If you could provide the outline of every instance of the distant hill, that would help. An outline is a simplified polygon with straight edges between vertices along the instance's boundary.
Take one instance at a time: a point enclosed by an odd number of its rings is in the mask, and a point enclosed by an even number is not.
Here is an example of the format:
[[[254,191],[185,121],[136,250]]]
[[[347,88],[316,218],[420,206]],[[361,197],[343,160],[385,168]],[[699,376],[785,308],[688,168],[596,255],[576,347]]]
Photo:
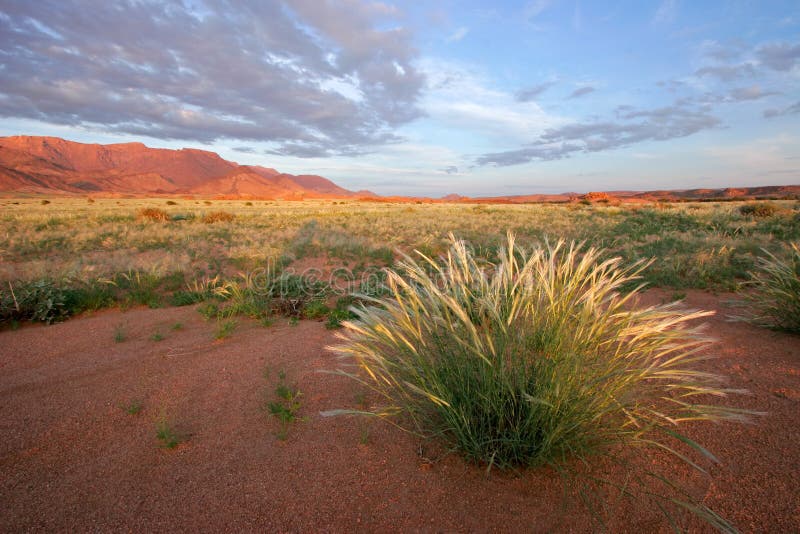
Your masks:
[[[460,197],[459,201],[464,202],[487,203],[491,202],[514,203],[537,203],[586,201],[598,203],[611,202],[642,202],[665,201],[675,202],[690,201],[714,201],[737,200],[770,199],[800,199],[800,185],[785,185],[781,186],[766,186],[712,189],[669,190],[639,191],[624,191],[590,192],[585,194],[573,193],[505,196],[497,197],[482,197],[474,198]]]
[[[149,148],[141,143],[111,144],[107,145],[78,143],[54,137],[14,136],[0,138],[0,191],[27,193],[61,194],[156,195],[195,195],[208,197],[285,199],[369,197],[375,195],[368,191],[351,192],[320,176],[284,174],[274,169],[258,166],[246,166],[225,160],[213,152],[186,148],[179,150]]]

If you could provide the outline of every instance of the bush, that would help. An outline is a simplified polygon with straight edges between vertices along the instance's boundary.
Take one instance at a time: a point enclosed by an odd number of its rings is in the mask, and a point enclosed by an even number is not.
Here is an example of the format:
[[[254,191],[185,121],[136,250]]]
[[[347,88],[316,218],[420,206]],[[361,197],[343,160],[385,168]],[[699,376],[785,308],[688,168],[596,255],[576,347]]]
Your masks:
[[[169,220],[169,216],[165,210],[158,208],[143,208],[138,211],[137,217],[141,220],[148,220],[154,222],[165,222]]]
[[[750,313],[742,318],[758,325],[796,333],[800,333],[800,243],[791,243],[788,260],[781,259],[764,249],[766,256],[758,258],[756,262],[756,270],[750,272],[750,279],[742,287],[752,288],[752,292],[747,295],[745,303],[750,307]]]
[[[775,204],[768,202],[758,202],[742,205],[739,209],[740,213],[745,216],[762,217],[769,217],[775,214],[778,208]]]
[[[307,303],[306,303],[302,310],[303,317],[307,319],[319,319],[328,315],[331,311],[323,300],[313,300]]]
[[[78,283],[67,280],[59,281],[48,279],[41,279],[33,281],[13,283],[9,282],[0,287],[0,323],[15,321],[29,321],[51,323],[61,321],[73,315],[86,311],[99,309],[112,305],[115,300],[105,285],[97,283]]]
[[[638,290],[621,297],[618,289],[637,277],[647,264],[622,267],[619,258],[599,261],[603,251],[560,243],[527,253],[516,246],[512,235],[496,263],[480,262],[464,242],[453,239],[447,258],[439,262],[425,257],[420,264],[407,256],[399,265],[400,273],[389,270],[387,282],[392,296],[370,300],[379,306],[357,308],[358,320],[344,322],[345,330],[335,334],[344,343],[330,348],[341,356],[354,359],[364,373],[361,377],[340,371],[367,384],[390,403],[373,414],[383,417],[404,414],[399,423],[425,436],[440,436],[470,459],[503,468],[543,465],[564,466],[570,460],[608,451],[614,446],[650,446],[673,452],[678,441],[704,453],[704,449],[676,432],[678,422],[743,418],[735,409],[693,403],[699,394],[724,395],[715,376],[692,369],[709,340],[687,324],[712,312],[683,312],[674,304],[631,310],[629,303]],[[685,455],[674,452],[675,456],[695,466]]]
[[[234,220],[235,216],[230,213],[222,211],[217,212],[213,212],[205,214],[202,219],[203,223],[211,224],[219,222],[230,222]]]

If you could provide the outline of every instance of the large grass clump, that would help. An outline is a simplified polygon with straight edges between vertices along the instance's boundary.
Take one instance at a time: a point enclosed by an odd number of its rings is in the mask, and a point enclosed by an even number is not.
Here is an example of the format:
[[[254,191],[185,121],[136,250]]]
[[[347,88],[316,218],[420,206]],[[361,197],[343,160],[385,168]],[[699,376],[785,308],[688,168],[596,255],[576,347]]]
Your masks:
[[[412,430],[426,436],[440,436],[470,459],[503,468],[544,465],[563,466],[576,457],[584,459],[618,445],[645,445],[668,451],[697,467],[681,450],[690,447],[713,459],[704,449],[677,431],[682,422],[704,420],[742,419],[741,411],[695,402],[726,395],[715,376],[694,369],[709,341],[691,322],[714,312],[683,311],[674,304],[635,309],[632,302],[639,289],[621,295],[620,287],[630,285],[647,265],[644,261],[625,268],[619,258],[603,260],[603,250],[559,242],[528,252],[517,246],[511,234],[496,263],[481,261],[464,242],[451,237],[451,248],[441,262],[422,255],[420,263],[407,256],[399,265],[399,272],[388,271],[387,283],[391,296],[372,300],[373,306],[353,310],[359,318],[344,323],[345,329],[337,334],[343,343],[331,348],[345,358],[354,358],[362,373],[345,373],[368,385],[385,399],[386,405],[374,414],[386,417],[400,415],[399,424],[410,423]]]
[[[755,270],[750,272],[750,279],[742,285],[753,290],[747,295],[746,302],[751,312],[744,318],[757,325],[800,334],[800,243],[791,243],[787,259],[781,258],[765,250],[766,256],[758,258]]]

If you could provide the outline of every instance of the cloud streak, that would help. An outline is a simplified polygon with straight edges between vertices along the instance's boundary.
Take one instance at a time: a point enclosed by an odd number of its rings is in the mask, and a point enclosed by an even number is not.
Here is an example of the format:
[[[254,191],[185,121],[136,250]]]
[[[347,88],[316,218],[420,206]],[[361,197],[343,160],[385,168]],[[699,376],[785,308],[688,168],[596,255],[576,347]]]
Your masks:
[[[508,166],[528,163],[534,161],[549,161],[567,158],[580,153],[591,153],[620,148],[647,141],[661,141],[688,136],[703,130],[717,127],[722,122],[702,108],[693,108],[677,103],[671,106],[646,110],[624,107],[618,109],[616,121],[575,122],[546,130],[537,140],[518,149],[481,155],[475,160],[478,165]]]
[[[356,1],[279,0],[240,2],[234,11],[223,0],[206,0],[191,8],[181,3],[144,2],[128,3],[103,2],[93,5],[91,18],[76,0],[13,2],[0,6],[0,50],[2,54],[0,93],[0,117],[35,119],[57,124],[92,128],[111,132],[210,143],[224,138],[270,143],[276,153],[309,156],[362,153],[377,145],[397,141],[393,129],[423,114],[417,105],[425,78],[414,66],[417,55],[408,32],[397,25],[397,11],[382,4]]]
[[[573,99],[582,97],[591,93],[595,91],[595,88],[591,86],[585,86],[576,89],[566,98]]]
[[[546,82],[534,85],[527,88],[523,89],[516,93],[515,98],[518,102],[526,102],[535,101],[538,97],[555,84],[555,82]]]

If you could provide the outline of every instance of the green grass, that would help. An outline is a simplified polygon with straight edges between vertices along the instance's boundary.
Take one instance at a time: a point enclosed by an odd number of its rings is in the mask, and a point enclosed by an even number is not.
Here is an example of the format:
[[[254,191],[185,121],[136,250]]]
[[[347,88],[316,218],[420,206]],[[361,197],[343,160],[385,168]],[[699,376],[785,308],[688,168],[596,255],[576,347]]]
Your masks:
[[[362,369],[360,374],[341,372],[370,387],[386,404],[372,412],[424,437],[441,439],[473,461],[501,468],[553,466],[564,471],[576,458],[585,461],[619,448],[631,452],[649,448],[672,453],[675,459],[702,470],[698,461],[679,451],[686,446],[697,456],[712,461],[713,455],[680,433],[680,424],[692,421],[744,420],[744,412],[704,402],[731,393],[721,386],[721,379],[695,368],[709,342],[691,322],[710,315],[703,311],[687,312],[672,304],[632,310],[628,305],[637,292],[635,281],[650,265],[643,261],[627,266],[601,250],[563,241],[526,251],[509,235],[507,245],[499,250],[499,259],[492,264],[476,256],[466,243],[454,239],[444,260],[406,257],[386,280],[391,296],[367,301],[378,305],[356,309],[357,319],[344,323],[345,330],[336,333],[342,343],[330,348]],[[657,505],[682,504],[718,526],[727,524],[700,504],[678,500],[667,482]]]
[[[157,342],[161,341],[165,339],[165,337],[162,333],[157,331],[150,336],[150,340],[153,341]]]
[[[280,428],[276,436],[281,440],[285,440],[288,436],[288,431],[291,424],[301,420],[298,413],[301,406],[300,398],[302,394],[296,387],[287,385],[286,380],[286,375],[284,371],[280,371],[279,376],[279,381],[275,388],[274,392],[276,400],[268,402],[266,406],[268,412],[280,422]]]
[[[127,340],[127,334],[125,330],[124,325],[120,324],[115,328],[114,337],[114,341],[117,343],[121,343]]]
[[[143,410],[144,406],[143,401],[135,399],[122,406],[123,411],[129,415],[138,415]]]
[[[185,441],[185,437],[177,431],[169,421],[163,416],[162,416],[157,423],[156,428],[156,437],[161,443],[162,447],[169,449],[173,449]]]
[[[651,285],[680,290],[692,288],[731,291],[748,278],[759,259],[781,252],[788,242],[800,240],[800,212],[795,201],[772,201],[765,212],[761,202],[745,204],[735,202],[634,205],[529,205],[409,204],[315,201],[259,204],[258,210],[236,201],[214,201],[214,208],[235,215],[234,221],[211,224],[201,222],[208,210],[201,201],[168,204],[162,199],[61,199],[42,206],[40,197],[6,203],[0,222],[0,235],[5,235],[0,266],[0,323],[32,321],[55,322],[84,311],[113,306],[174,306],[214,302],[227,316],[242,315],[260,319],[266,315],[303,316],[305,307],[313,301],[327,301],[330,296],[327,279],[314,282],[285,270],[306,258],[317,258],[312,263],[326,262],[332,269],[347,266],[358,283],[359,277],[393,264],[398,250],[407,253],[418,249],[433,258],[447,251],[448,230],[471,240],[478,256],[495,262],[506,229],[516,232],[519,242],[530,248],[550,239],[581,240],[608,251],[608,257],[620,256],[627,263],[656,258],[640,275]],[[168,219],[156,223],[136,218],[139,211],[159,205]],[[239,284],[244,298],[227,297],[216,291],[230,283]],[[266,270],[271,274],[256,287],[248,287],[248,278]],[[8,283],[24,297],[14,304]],[[329,325],[334,328],[341,319],[333,318]]]
[[[215,333],[215,339],[220,340],[226,339],[230,337],[238,326],[237,320],[233,319],[228,319],[224,320],[220,319],[217,324],[217,327]]]

